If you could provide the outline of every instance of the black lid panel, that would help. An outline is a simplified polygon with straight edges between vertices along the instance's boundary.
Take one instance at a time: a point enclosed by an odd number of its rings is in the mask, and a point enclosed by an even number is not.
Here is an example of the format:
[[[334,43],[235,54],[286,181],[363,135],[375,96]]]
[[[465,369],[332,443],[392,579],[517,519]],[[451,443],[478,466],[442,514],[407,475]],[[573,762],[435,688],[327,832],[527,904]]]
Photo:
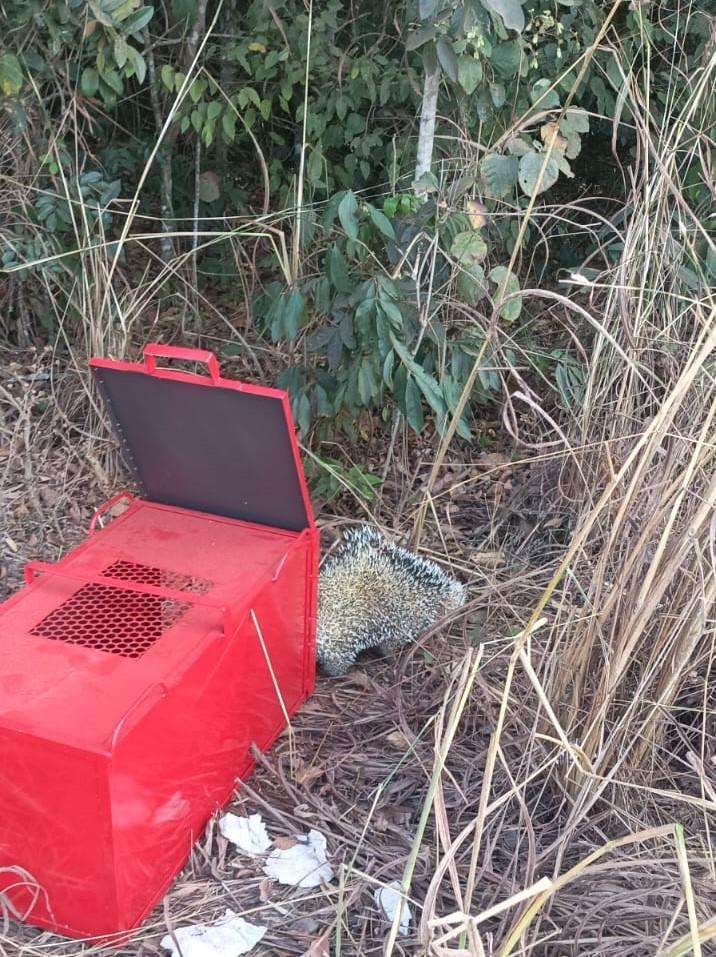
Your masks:
[[[291,423],[281,397],[260,395],[261,390],[191,382],[178,378],[148,374],[141,366],[118,368],[97,363],[92,368],[121,441],[124,455],[145,495],[150,501],[211,513],[283,529],[302,530],[310,524],[297,458],[292,444]]]

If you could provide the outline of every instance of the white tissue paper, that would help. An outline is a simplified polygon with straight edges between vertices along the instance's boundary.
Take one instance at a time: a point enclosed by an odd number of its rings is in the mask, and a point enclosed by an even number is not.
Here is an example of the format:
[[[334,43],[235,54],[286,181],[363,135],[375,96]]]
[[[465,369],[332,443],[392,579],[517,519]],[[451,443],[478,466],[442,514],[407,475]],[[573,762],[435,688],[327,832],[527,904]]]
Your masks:
[[[275,848],[267,858],[264,868],[264,873],[283,884],[307,888],[311,888],[332,880],[334,876],[333,869],[327,861],[326,853],[327,839],[319,832],[312,829],[307,836],[303,835],[296,836],[297,844],[287,849]]]
[[[266,932],[266,927],[252,924],[237,915],[231,909],[227,909],[223,917],[213,924],[199,924],[178,928],[173,932],[181,950],[178,949],[171,935],[166,935],[161,941],[161,946],[171,952],[171,957],[238,957],[249,952],[262,938]]]
[[[374,891],[374,897],[376,904],[383,912],[389,921],[393,921],[400,904],[401,898],[399,881],[394,881],[389,884],[378,888]],[[404,936],[408,934],[410,924],[412,917],[409,905],[406,900],[402,910],[399,927],[400,934]]]
[[[219,827],[220,833],[240,850],[249,855],[256,856],[265,853],[271,845],[264,823],[260,814],[253,814],[249,816],[239,816],[229,812],[223,815],[219,821]]]

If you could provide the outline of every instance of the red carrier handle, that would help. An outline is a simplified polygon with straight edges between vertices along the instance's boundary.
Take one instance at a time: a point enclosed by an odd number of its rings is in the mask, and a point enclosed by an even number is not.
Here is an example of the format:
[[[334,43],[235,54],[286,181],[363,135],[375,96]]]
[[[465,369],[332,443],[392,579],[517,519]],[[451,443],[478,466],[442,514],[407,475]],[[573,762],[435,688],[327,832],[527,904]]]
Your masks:
[[[144,347],[143,353],[146,367],[150,374],[156,374],[157,370],[156,359],[161,358],[178,360],[206,364],[212,384],[219,384],[220,374],[218,362],[214,352],[182,347],[169,346],[158,343],[150,343]]]

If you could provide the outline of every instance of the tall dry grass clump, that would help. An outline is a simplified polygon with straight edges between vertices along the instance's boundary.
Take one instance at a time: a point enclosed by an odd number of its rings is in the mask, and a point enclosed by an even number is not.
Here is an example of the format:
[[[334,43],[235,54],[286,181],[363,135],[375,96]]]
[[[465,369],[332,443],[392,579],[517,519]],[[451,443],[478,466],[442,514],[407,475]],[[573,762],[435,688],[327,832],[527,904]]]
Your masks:
[[[431,795],[441,835],[435,874],[425,897],[420,932],[428,953],[435,955],[500,955],[679,957],[714,953],[713,891],[716,870],[712,839],[716,793],[711,781],[716,700],[713,672],[716,649],[716,311],[706,263],[716,255],[713,239],[713,195],[699,196],[691,187],[696,177],[711,182],[715,47],[708,48],[697,72],[682,71],[682,52],[675,36],[666,83],[658,90],[648,54],[638,69],[617,46],[609,50],[623,73],[614,136],[615,173],[627,183],[625,205],[603,230],[601,248],[568,283],[564,317],[579,345],[586,367],[584,395],[560,422],[545,415],[554,431],[545,460],[562,459],[558,491],[574,515],[571,538],[554,574],[517,637],[505,671],[480,686],[495,714],[474,818],[459,833],[440,817],[440,802]],[[634,129],[635,162],[621,169],[615,144],[619,119]],[[438,741],[435,766],[438,777],[451,762]],[[519,738],[525,743],[519,759],[511,761],[506,749]],[[561,298],[549,292],[527,290],[525,294]],[[520,617],[518,594],[513,592],[515,616]]]
[[[687,78],[674,73],[670,107],[677,119],[670,124],[658,124],[648,105],[649,76],[624,75],[622,95],[635,125],[639,154],[621,231],[622,250],[618,261],[593,279],[591,306],[604,326],[592,343],[583,407],[578,414],[574,446],[586,448],[571,468],[573,494],[581,506],[573,559],[566,568],[565,589],[574,601],[561,603],[550,655],[544,659],[543,684],[566,733],[580,749],[593,775],[571,777],[583,800],[592,804],[606,783],[638,770],[648,771],[653,782],[668,776],[670,712],[688,688],[697,707],[692,718],[695,735],[681,744],[702,762],[707,709],[715,704],[709,688],[714,650],[716,492],[715,443],[716,314],[703,263],[714,242],[694,207],[686,201],[685,175],[709,156],[708,132],[713,122],[714,51],[701,70]]]

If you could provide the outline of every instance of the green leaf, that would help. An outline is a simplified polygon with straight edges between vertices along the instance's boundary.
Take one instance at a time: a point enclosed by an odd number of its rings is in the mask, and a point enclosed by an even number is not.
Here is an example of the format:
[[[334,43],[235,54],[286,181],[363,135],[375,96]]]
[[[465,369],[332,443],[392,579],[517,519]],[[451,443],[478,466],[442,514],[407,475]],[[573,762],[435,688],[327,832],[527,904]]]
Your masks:
[[[408,424],[416,433],[420,433],[424,425],[424,418],[422,406],[422,399],[420,391],[413,377],[409,376],[406,383],[405,392],[405,413]]]
[[[113,91],[119,95],[123,94],[123,84],[120,75],[114,70],[104,71],[101,78]]]
[[[439,71],[439,65],[437,55],[436,44],[431,41],[423,45],[422,52],[423,69],[426,74],[432,74]]]
[[[493,66],[500,74],[506,78],[511,78],[515,76],[519,70],[521,59],[521,49],[517,41],[508,41],[496,45],[493,49],[490,59]]]
[[[309,157],[306,167],[306,171],[309,182],[315,185],[319,185],[322,180],[324,157],[320,145],[310,150]]]
[[[518,279],[513,273],[504,266],[495,266],[489,274],[489,278],[497,285],[497,293],[499,293],[504,283],[504,295],[518,292],[520,288]],[[522,298],[516,298],[503,306],[499,313],[500,317],[508,321],[514,321],[519,317],[522,307]]]
[[[412,183],[414,189],[426,193],[438,191],[440,187],[436,175],[431,171],[427,171]]]
[[[154,13],[154,7],[150,6],[143,6],[130,16],[125,19],[122,23],[122,29],[128,34],[137,34],[147,25],[152,18]]]
[[[215,121],[218,117],[221,111],[221,104],[215,100],[208,103],[207,108],[207,118],[212,121]]]
[[[201,132],[202,140],[207,148],[209,147],[213,141],[214,137],[215,123],[211,121],[206,121]]]
[[[450,412],[456,413],[463,388],[462,384],[458,382],[450,375],[446,374],[443,378],[443,392],[447,406]],[[464,417],[469,405],[466,404],[458,421],[457,432],[461,437],[469,440],[471,436],[470,430]],[[441,431],[447,424],[447,418],[445,423],[440,425]]]
[[[417,49],[429,41],[434,39],[436,34],[435,26],[432,24],[427,24],[412,32],[408,36],[406,40],[406,50],[411,51]]]
[[[470,230],[461,232],[455,236],[451,245],[450,252],[461,265],[470,266],[481,261],[486,256],[488,247],[485,242],[477,231]]]
[[[550,158],[542,172],[546,157],[546,154],[531,150],[519,160],[519,172],[518,179],[523,192],[529,196],[538,195],[551,187],[557,181],[559,174],[559,168],[554,158]]]
[[[379,103],[381,107],[386,105],[390,101],[393,78],[389,73],[384,73],[381,82],[379,92]]]
[[[114,59],[117,66],[122,69],[127,61],[128,57],[128,45],[124,37],[118,34],[115,38],[113,48]]]
[[[482,66],[480,61],[471,56],[461,55],[458,59],[458,82],[467,95],[471,95],[475,90],[482,80],[483,74]]]
[[[521,157],[532,150],[532,141],[526,137],[518,136],[511,136],[506,142],[506,147],[510,155],[518,157]]]
[[[369,405],[377,392],[373,369],[371,361],[368,356],[364,356],[359,367],[358,378],[358,387],[361,400],[365,406]]]
[[[347,115],[350,103],[347,97],[341,94],[336,98],[335,107],[337,116],[341,121],[344,120]]]
[[[240,90],[238,95],[239,99],[239,105],[243,108],[250,102],[254,104],[257,108],[260,108],[261,100],[255,89],[251,87],[245,87]]]
[[[484,270],[482,266],[478,264],[474,264],[468,268],[461,269],[457,276],[456,285],[456,290],[461,300],[467,304],[473,306],[487,294],[487,284]]]
[[[199,179],[199,193],[201,201],[208,203],[215,201],[220,197],[220,190],[219,179],[216,173],[212,171],[205,171],[200,174]]]
[[[18,94],[22,88],[23,84],[23,72],[19,61],[15,55],[10,53],[5,53],[0,58],[0,89],[5,96],[12,96]]]
[[[96,69],[87,66],[82,73],[80,83],[80,87],[83,94],[88,97],[94,97],[97,92],[99,85],[99,75]]]
[[[480,164],[480,169],[490,196],[497,199],[503,198],[512,192],[518,183],[519,161],[517,157],[511,156],[504,156],[497,154],[488,154]]]
[[[147,69],[146,63],[142,55],[133,47],[129,44],[128,49],[129,60],[133,69],[136,78],[139,84],[143,84],[146,77]]]
[[[435,15],[437,7],[437,0],[418,0],[418,15],[421,20],[426,20],[431,18]]]
[[[340,293],[345,293],[349,292],[351,288],[346,261],[337,245],[334,244],[327,255],[326,268],[328,276],[335,289]]]
[[[222,128],[225,136],[228,141],[233,142],[235,138],[236,130],[236,117],[231,109],[227,109],[222,116]]]
[[[524,29],[525,23],[524,13],[518,0],[481,0],[482,6],[489,11],[500,16],[504,24],[505,28],[514,30],[520,34]]]
[[[446,411],[444,400],[441,389],[433,377],[425,371],[422,367],[412,356],[404,344],[391,334],[390,338],[394,348],[403,363],[414,377],[418,386],[431,407],[439,415],[445,415]]]
[[[456,56],[451,42],[443,36],[437,42],[436,46],[438,59],[446,75],[454,82],[458,82],[458,65]]]
[[[506,102],[506,92],[504,84],[497,82],[492,82],[489,86],[490,95],[493,103],[496,109],[500,109]]]
[[[358,237],[358,204],[355,194],[351,191],[347,191],[343,197],[338,207],[338,216],[342,226],[348,236],[355,241]]]
[[[300,291],[294,290],[286,297],[283,315],[283,325],[286,336],[290,341],[296,338],[300,329],[306,310],[305,299]]]
[[[403,328],[404,322],[403,316],[398,306],[389,300],[384,298],[379,298],[379,307],[393,328],[400,331]]]
[[[173,91],[174,87],[174,70],[170,65],[164,64],[161,69],[161,80],[164,85],[169,91]]]
[[[370,204],[367,205],[369,216],[373,224],[383,236],[390,240],[395,241],[395,233],[392,224],[385,214]]]
[[[542,78],[534,84],[530,93],[530,98],[533,104],[539,104],[539,109],[544,110],[560,107],[559,95],[556,90],[549,88],[553,85],[550,80],[546,78]]]
[[[383,381],[391,390],[393,387],[393,369],[395,361],[395,352],[391,349],[387,354],[383,363],[382,373]]]
[[[584,110],[578,109],[569,109],[562,121],[568,123],[570,128],[577,133],[587,133],[589,130],[589,116]]]

